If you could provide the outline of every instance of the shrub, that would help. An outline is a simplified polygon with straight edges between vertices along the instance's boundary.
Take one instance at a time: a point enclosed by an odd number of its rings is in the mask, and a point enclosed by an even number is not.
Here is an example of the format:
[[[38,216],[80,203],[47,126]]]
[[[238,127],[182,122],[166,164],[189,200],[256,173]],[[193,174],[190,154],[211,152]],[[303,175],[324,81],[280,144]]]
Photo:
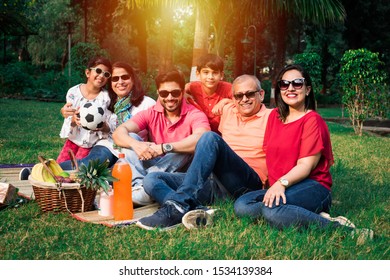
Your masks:
[[[27,62],[18,62],[14,63],[10,63],[5,65],[0,66],[0,97],[13,97],[26,95],[26,93],[32,88],[34,79],[35,72],[33,67]]]
[[[389,95],[388,88],[386,84],[386,74],[381,68],[384,63],[380,61],[378,53],[374,53],[365,49],[360,49],[356,50],[349,50],[345,52],[341,60],[340,79],[344,94],[342,99],[347,108],[355,133],[362,136],[363,123],[366,119],[373,116],[386,117],[389,110]]]
[[[42,73],[34,82],[33,90],[31,88],[31,95],[34,96],[38,99],[57,101],[65,101],[65,96],[67,91],[69,87],[68,77],[61,72],[51,70],[47,72]]]

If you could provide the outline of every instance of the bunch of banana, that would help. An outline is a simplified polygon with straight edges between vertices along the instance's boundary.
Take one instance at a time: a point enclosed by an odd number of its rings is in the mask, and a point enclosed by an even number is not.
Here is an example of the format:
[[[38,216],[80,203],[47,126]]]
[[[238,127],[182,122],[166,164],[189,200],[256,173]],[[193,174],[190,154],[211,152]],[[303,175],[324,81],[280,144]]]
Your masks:
[[[69,173],[65,172],[57,162],[53,159],[49,159],[44,162],[46,162],[46,166],[50,169],[52,174],[45,168],[43,163],[38,163],[33,166],[31,173],[32,178],[35,180],[39,181],[52,183],[56,183],[56,181],[61,182],[69,183],[74,182],[70,177],[69,179]]]
[[[50,174],[44,167],[42,163],[38,163],[33,166],[31,173],[32,178],[37,181],[47,182],[54,183],[56,182],[54,178]]]

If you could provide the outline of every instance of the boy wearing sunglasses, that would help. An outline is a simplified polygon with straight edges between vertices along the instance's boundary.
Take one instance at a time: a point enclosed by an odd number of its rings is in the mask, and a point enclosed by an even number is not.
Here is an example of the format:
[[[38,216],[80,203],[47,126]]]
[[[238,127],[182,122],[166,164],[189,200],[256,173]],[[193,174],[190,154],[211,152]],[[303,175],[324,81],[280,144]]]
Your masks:
[[[220,120],[220,115],[215,115],[212,111],[213,107],[221,100],[225,98],[230,99],[232,98],[231,90],[232,84],[221,80],[224,78],[224,63],[221,57],[214,54],[208,54],[199,58],[197,65],[196,75],[199,81],[190,82],[186,86],[186,97],[188,102],[204,112],[207,116],[211,127],[211,130],[219,134],[218,128]]]
[[[183,168],[188,164],[191,159],[197,142],[203,133],[210,130],[210,126],[206,115],[201,111],[183,100],[185,81],[184,76],[178,71],[175,70],[160,74],[155,78],[157,89],[158,97],[156,105],[146,110],[140,112],[118,127],[113,134],[113,139],[116,144],[123,148],[127,161],[131,164],[136,175],[133,174],[133,185],[135,180],[139,181],[136,191],[133,187],[133,194],[137,193],[137,199],[136,204],[141,205],[146,205],[152,203],[151,198],[143,191],[143,178],[148,174],[157,171],[174,172]],[[137,134],[139,131],[147,130],[149,138],[147,142],[143,141]]]

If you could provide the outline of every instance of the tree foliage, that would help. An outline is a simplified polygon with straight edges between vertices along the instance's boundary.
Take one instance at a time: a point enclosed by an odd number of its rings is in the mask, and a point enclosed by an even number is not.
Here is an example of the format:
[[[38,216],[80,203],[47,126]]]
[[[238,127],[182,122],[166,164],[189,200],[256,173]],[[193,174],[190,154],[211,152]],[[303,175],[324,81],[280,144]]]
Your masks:
[[[316,96],[319,94],[319,90],[321,83],[321,74],[322,66],[321,57],[318,53],[312,52],[306,52],[304,53],[295,55],[294,58],[294,62],[303,66],[308,72],[309,73],[312,80],[312,86],[313,84],[312,90]]]
[[[389,109],[389,92],[386,83],[387,78],[385,73],[381,68],[384,63],[380,61],[378,53],[374,53],[363,48],[356,50],[348,50],[343,56],[341,60],[341,65],[340,75],[342,86],[344,91],[343,102],[346,105],[355,133],[361,136],[364,122],[368,117],[375,116],[386,116]]]
[[[34,24],[37,35],[28,37],[28,50],[31,56],[33,63],[37,65],[41,65],[47,68],[53,67],[60,68],[64,57],[67,52],[67,29],[65,22],[72,20],[72,21],[77,22],[79,18],[69,6],[69,0],[53,0],[49,1],[41,0],[37,0],[25,11],[28,17]]]

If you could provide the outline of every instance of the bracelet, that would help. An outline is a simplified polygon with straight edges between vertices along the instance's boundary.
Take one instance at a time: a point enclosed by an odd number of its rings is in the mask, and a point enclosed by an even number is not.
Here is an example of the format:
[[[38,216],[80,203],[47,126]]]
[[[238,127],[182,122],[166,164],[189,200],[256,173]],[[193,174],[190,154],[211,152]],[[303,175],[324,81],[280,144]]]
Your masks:
[[[161,147],[163,155],[165,155],[166,154],[164,150],[163,143],[161,143]]]

